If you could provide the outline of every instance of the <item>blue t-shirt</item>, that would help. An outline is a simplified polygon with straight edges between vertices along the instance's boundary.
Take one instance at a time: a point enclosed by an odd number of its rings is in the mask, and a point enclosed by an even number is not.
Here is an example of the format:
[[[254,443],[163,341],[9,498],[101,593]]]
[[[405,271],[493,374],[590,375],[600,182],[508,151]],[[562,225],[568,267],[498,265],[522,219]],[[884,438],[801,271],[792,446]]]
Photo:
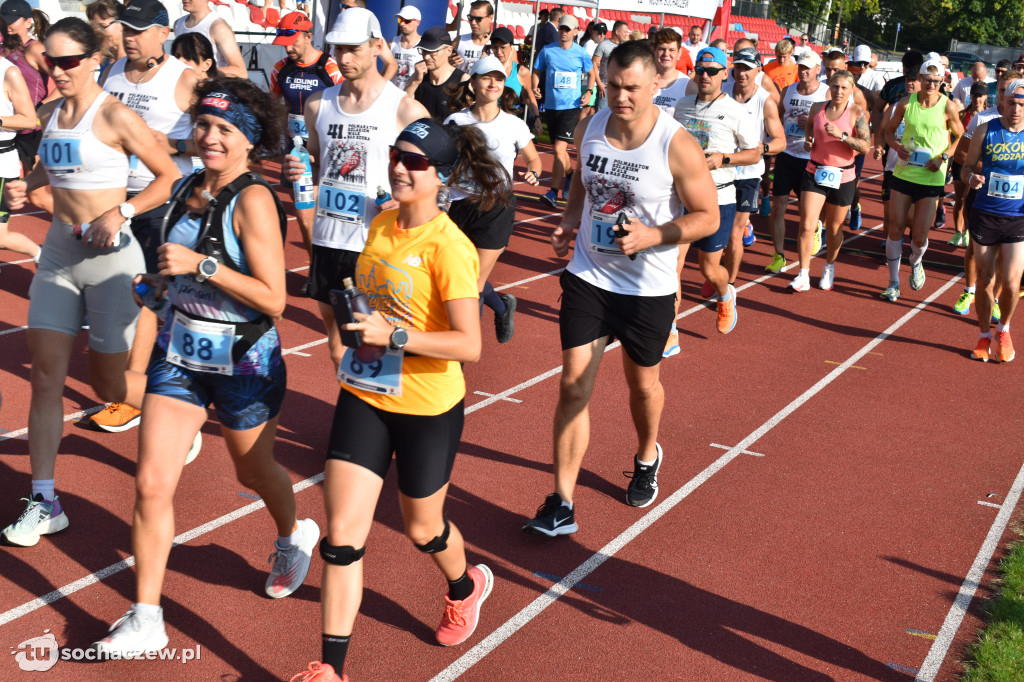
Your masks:
[[[592,58],[586,49],[574,42],[569,49],[563,49],[556,43],[547,46],[541,51],[536,60],[536,69],[543,71],[545,75],[545,109],[554,110],[580,109],[580,102],[586,77],[593,65]]]

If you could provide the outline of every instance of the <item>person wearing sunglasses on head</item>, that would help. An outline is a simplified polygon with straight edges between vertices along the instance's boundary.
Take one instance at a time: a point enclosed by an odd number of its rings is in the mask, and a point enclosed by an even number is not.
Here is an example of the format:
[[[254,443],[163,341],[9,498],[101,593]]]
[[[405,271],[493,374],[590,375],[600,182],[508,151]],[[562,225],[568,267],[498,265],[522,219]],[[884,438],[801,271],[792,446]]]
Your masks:
[[[886,141],[899,158],[892,178],[890,198],[890,224],[885,246],[889,273],[889,284],[879,296],[893,303],[900,297],[899,270],[902,256],[903,234],[913,207],[913,217],[911,226],[910,287],[918,291],[924,286],[926,277],[922,260],[928,246],[928,233],[933,224],[939,202],[944,193],[948,163],[963,132],[957,105],[939,91],[943,76],[942,64],[937,60],[927,60],[919,70],[920,91],[902,99],[885,130]],[[902,123],[904,127],[902,140],[896,140],[895,133]]]
[[[719,221],[714,234],[695,242],[699,255],[699,266],[706,283],[701,291],[704,298],[716,296],[718,303],[717,330],[723,334],[731,333],[738,318],[736,307],[736,289],[729,282],[729,273],[722,264],[722,254],[730,240],[737,208],[735,184],[738,166],[751,166],[760,163],[764,151],[759,125],[743,106],[722,91],[727,69],[727,57],[721,49],[709,46],[697,54],[694,81],[698,90],[696,94],[682,97],[677,101],[674,116],[696,139],[704,151],[708,168],[717,187]],[[681,247],[677,262],[677,272],[681,272],[688,247]],[[682,292],[677,295],[677,307]]]
[[[93,75],[101,60],[101,37],[89,24],[75,17],[57,21],[46,38],[44,59],[61,97],[38,110],[43,127],[39,164],[24,180],[8,182],[3,197],[13,211],[25,207],[28,193],[48,185],[53,191],[32,196],[39,207],[53,215],[38,270],[31,284],[28,320],[32,383],[29,444],[32,468],[32,490],[25,513],[2,533],[10,545],[35,546],[40,536],[64,529],[69,521],[54,491],[55,466],[63,429],[63,394],[68,368],[85,315],[89,320],[89,382],[101,400],[141,406],[146,374],[126,370],[139,310],[132,297],[132,279],[146,268],[142,253],[129,228],[131,215],[159,207],[168,199],[173,182],[180,176],[168,154],[152,143],[152,137],[142,119],[98,86]],[[152,168],[153,178],[139,194],[127,198],[128,154],[135,154]]]
[[[415,73],[417,64],[424,60],[417,47],[422,37],[418,32],[422,16],[419,9],[411,5],[406,5],[399,13],[395,15],[398,26],[398,34],[389,46],[398,66],[396,73],[390,80],[399,88],[404,90]]]
[[[516,99],[506,85],[505,67],[494,55],[487,55],[475,63],[469,80],[463,86],[474,92],[473,105],[450,116],[445,122],[463,126],[473,126],[485,136],[490,152],[499,163],[508,182],[503,193],[478,196],[476,189],[452,185],[448,215],[470,239],[476,247],[480,265],[479,288],[482,303],[493,310],[496,336],[500,344],[510,341],[514,332],[514,316],[517,300],[512,294],[498,294],[487,280],[497,260],[509,242],[515,219],[515,196],[513,192],[513,168],[516,157],[522,150],[528,170],[521,172],[522,179],[534,186],[538,186],[541,161],[532,141],[533,136],[524,121],[513,114]]]
[[[213,44],[216,64],[220,73],[241,78],[248,78],[248,73],[233,31],[226,21],[220,18],[213,11],[208,0],[182,0],[182,7],[187,14],[179,18],[174,24],[173,33],[176,38],[188,32],[199,32]]]
[[[578,21],[573,15],[564,14],[559,21],[559,39],[557,43],[547,45],[537,56],[532,77],[532,84],[535,96],[539,99],[543,96],[548,132],[553,142],[554,158],[552,173],[551,189],[540,198],[552,207],[557,207],[558,190],[562,189],[563,199],[567,199],[572,176],[572,169],[569,148],[583,106],[588,103],[593,92],[597,71],[588,52],[574,41],[578,31]],[[541,73],[544,78],[544,93],[541,92]],[[586,78],[586,89],[582,89],[583,78]]]
[[[315,47],[313,43],[313,23],[303,12],[295,11],[284,16],[279,24],[273,44],[285,47],[286,57],[275,65],[270,78],[270,91],[284,102],[287,113],[289,141],[296,135],[308,142],[308,134],[304,115],[305,105],[311,97],[343,80],[338,64],[330,54]],[[312,233],[315,208],[293,208],[302,239],[308,255],[312,258]],[[301,288],[302,295],[309,295],[310,281],[308,277]]]
[[[650,506],[656,498],[663,453],[657,439],[665,398],[658,367],[674,316],[674,300],[678,285],[675,268],[679,246],[712,234],[718,221],[714,184],[699,144],[668,114],[653,103],[658,86],[654,55],[648,46],[636,40],[618,45],[608,56],[608,108],[578,123],[574,134],[581,155],[564,215],[550,238],[556,257],[565,258],[575,235],[573,254],[560,279],[562,290],[559,318],[562,364],[558,403],[554,416],[553,489],[522,531],[550,538],[578,531],[574,493],[590,438],[589,404],[600,362],[612,337],[622,342],[622,363],[637,442],[624,502],[637,509]],[[631,446],[631,436],[603,449],[620,451]]]
[[[359,334],[360,348],[347,348],[339,375],[341,386],[327,447],[324,481],[327,533],[319,546],[324,565],[321,587],[322,659],[308,668],[305,680],[323,682],[349,680],[343,670],[363,591],[363,558],[386,474],[394,458],[405,533],[419,551],[429,555],[447,583],[443,612],[434,636],[441,646],[464,644],[478,626],[481,606],[493,588],[493,575],[486,565],[469,566],[460,530],[444,514],[444,505],[463,426],[465,385],[461,364],[479,360],[481,344],[477,291],[478,259],[472,243],[440,208],[447,182],[473,188],[474,201],[507,192],[508,176],[489,152],[485,136],[474,126],[446,126],[425,117],[406,126],[390,149],[389,179],[397,209],[381,212],[372,222],[365,250],[359,256],[355,273],[356,287],[369,298],[372,314],[357,313],[345,330]]]
[[[422,105],[377,72],[377,57],[387,50],[376,15],[363,8],[351,8],[343,11],[326,35],[326,42],[334,46],[333,54],[345,80],[305,100],[304,117],[309,136],[308,149],[312,158],[316,200],[313,228],[309,294],[317,303],[326,328],[331,359],[336,369],[341,362],[343,350],[329,296],[332,289],[343,289],[343,279],[353,277],[356,261],[366,242],[369,224],[381,209],[376,200],[378,192],[389,193],[387,147],[407,124],[429,115]],[[286,157],[285,176],[294,183],[306,169],[304,164],[290,154]]]
[[[467,74],[471,71],[474,63],[483,56],[484,50],[488,44],[493,24],[494,8],[488,0],[476,0],[470,4],[470,10],[466,18],[470,28],[470,33],[459,36],[449,60],[451,64]]]
[[[21,176],[21,165],[15,143],[16,131],[29,130],[36,127],[36,113],[27,84],[19,69],[5,57],[0,57],[0,138],[0,191],[4,184]],[[7,249],[29,257],[38,264],[42,252],[41,247],[24,234],[9,230],[10,210],[5,201],[0,198],[0,249]],[[0,16],[0,35],[6,35],[6,21]]]
[[[451,65],[448,58],[452,51],[452,42],[447,31],[440,27],[431,27],[423,35],[417,48],[424,60],[417,64],[415,74],[406,87],[406,93],[412,96],[425,107],[431,117],[440,122],[445,120],[454,110],[449,107],[450,93],[454,91],[460,83],[468,79],[469,75]]]

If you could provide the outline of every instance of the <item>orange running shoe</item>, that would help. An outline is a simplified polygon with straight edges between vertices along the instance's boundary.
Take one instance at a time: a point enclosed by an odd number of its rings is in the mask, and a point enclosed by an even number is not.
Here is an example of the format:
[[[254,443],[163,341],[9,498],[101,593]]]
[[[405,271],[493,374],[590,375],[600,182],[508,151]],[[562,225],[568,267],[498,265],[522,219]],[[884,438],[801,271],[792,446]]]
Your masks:
[[[980,337],[977,344],[976,348],[972,351],[971,358],[977,360],[984,362],[988,362],[990,358],[992,339],[988,337]]]
[[[469,568],[467,572],[473,581],[474,587],[473,593],[463,601],[452,601],[445,595],[445,610],[436,632],[436,639],[442,646],[454,646],[465,642],[474,632],[478,623],[480,607],[492,591],[493,585],[493,575],[491,571],[486,565],[481,564]]]
[[[340,678],[331,665],[318,662],[311,662],[307,670],[294,675],[289,682],[349,682],[349,677],[344,673]]]
[[[122,432],[136,427],[140,422],[142,412],[124,403],[111,403],[111,404],[100,412],[92,416],[91,423],[103,431],[114,433]]]
[[[719,301],[717,305],[718,314],[717,323],[718,331],[723,334],[728,334],[733,330],[736,324],[738,316],[736,308],[736,300],[737,294],[734,286],[729,285],[728,289],[730,294],[730,299],[727,301]]]
[[[1004,363],[1010,362],[1015,358],[1015,353],[1008,330],[1002,332],[997,332],[994,337],[995,355],[999,362]]]

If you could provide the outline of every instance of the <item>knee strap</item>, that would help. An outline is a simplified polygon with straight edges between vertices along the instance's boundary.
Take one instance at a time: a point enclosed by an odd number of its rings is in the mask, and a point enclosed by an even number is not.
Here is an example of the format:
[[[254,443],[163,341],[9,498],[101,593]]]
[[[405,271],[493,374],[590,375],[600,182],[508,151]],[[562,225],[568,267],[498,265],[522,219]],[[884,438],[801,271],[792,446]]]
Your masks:
[[[335,546],[329,544],[325,536],[321,541],[319,548],[320,555],[325,562],[335,565],[346,566],[360,560],[365,554],[366,547],[356,549],[351,546]]]
[[[448,519],[444,517],[444,529],[441,535],[422,545],[418,544],[415,545],[421,552],[429,554],[438,553],[447,549],[447,542],[450,532],[450,525]]]

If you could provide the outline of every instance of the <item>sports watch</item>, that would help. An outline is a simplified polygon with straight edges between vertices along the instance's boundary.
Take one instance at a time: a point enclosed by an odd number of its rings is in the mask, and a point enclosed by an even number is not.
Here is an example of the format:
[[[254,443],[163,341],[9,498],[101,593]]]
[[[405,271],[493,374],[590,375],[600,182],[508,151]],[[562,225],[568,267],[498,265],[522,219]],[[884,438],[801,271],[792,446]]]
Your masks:
[[[203,282],[216,274],[219,268],[219,262],[215,259],[211,257],[207,257],[199,262],[195,278],[197,282]]]
[[[118,207],[120,215],[126,220],[131,220],[135,216],[136,212],[136,207],[129,202],[123,202]]]
[[[948,161],[950,157],[949,156],[948,154],[944,152],[941,156],[942,161],[944,162]]]
[[[409,340],[409,336],[407,330],[401,327],[397,327],[396,326],[389,339],[389,349],[397,351],[404,349]]]
[[[181,155],[185,155],[187,152],[187,141],[184,139],[180,139],[175,142],[175,147],[177,154]]]

